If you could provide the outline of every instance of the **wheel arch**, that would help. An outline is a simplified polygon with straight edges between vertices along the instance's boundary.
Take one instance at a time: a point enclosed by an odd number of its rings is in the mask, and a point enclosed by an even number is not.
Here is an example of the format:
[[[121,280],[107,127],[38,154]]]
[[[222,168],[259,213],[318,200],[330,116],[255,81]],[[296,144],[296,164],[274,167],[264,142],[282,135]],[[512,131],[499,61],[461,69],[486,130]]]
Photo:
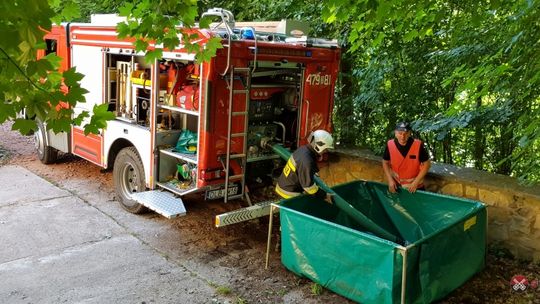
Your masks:
[[[133,143],[128,140],[124,138],[120,138],[116,140],[115,140],[111,146],[108,153],[107,158],[107,162],[105,166],[106,169],[110,169],[114,167],[114,163],[119,152],[123,149],[129,147],[135,147],[136,151],[137,149]],[[140,158],[140,154],[137,150],[137,152]]]

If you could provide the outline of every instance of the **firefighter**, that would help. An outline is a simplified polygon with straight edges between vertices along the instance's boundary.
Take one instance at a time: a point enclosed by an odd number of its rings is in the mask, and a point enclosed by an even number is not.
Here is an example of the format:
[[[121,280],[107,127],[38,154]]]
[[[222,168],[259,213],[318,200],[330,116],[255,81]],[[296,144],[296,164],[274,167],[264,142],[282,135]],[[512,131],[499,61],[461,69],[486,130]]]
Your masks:
[[[319,170],[317,162],[329,149],[333,149],[333,139],[331,134],[324,130],[316,130],[311,133],[308,138],[308,144],[300,147],[293,153],[287,162],[277,182],[275,190],[279,195],[285,199],[300,195],[304,192],[323,199],[332,205],[332,200],[331,195],[327,193],[316,185],[314,179],[315,175]]]
[[[391,193],[395,193],[399,187],[406,188],[409,192],[413,193],[417,190],[425,190],[423,183],[424,178],[428,171],[431,165],[429,154],[427,152],[422,141],[411,138],[411,128],[409,122],[400,122],[396,125],[395,132],[395,139],[388,140],[383,157],[383,168],[387,182],[388,180],[388,188]]]

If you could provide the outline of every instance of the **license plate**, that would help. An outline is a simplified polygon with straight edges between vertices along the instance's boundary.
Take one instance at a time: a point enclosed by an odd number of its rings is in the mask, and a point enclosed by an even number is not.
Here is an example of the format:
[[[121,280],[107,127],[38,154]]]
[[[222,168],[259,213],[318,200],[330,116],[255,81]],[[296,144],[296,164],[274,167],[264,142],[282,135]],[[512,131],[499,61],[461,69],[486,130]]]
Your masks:
[[[206,191],[205,199],[210,200],[214,199],[223,198],[225,194],[225,188],[220,188],[222,189],[218,189],[210,190]],[[237,194],[239,189],[240,188],[236,185],[228,187],[228,196],[232,196]]]

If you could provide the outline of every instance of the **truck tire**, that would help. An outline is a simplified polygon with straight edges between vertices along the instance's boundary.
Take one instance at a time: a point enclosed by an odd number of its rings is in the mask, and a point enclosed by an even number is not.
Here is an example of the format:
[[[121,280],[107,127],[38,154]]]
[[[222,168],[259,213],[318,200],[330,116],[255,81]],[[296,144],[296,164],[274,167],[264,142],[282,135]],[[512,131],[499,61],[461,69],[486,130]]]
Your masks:
[[[113,180],[118,200],[123,208],[132,213],[137,214],[147,211],[147,208],[133,200],[131,196],[133,193],[145,191],[146,189],[144,167],[135,147],[126,147],[119,152],[114,163],[113,172]]]
[[[34,142],[38,157],[40,161],[44,164],[51,164],[57,161],[58,155],[58,150],[46,144],[46,131],[47,133],[45,126],[41,122],[37,122],[38,128],[34,133]]]

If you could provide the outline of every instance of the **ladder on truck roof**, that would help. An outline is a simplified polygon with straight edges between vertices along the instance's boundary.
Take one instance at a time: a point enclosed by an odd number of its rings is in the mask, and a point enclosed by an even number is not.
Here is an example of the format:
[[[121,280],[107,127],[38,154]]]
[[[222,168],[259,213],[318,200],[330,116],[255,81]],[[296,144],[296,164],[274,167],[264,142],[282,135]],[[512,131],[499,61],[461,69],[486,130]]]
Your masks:
[[[221,17],[221,22],[215,25],[214,29],[216,29],[222,24],[224,25],[227,33],[227,43],[222,46],[227,49],[227,58],[226,67],[223,72],[219,73],[223,76],[226,76],[229,71],[230,66],[231,52],[231,44],[234,36],[235,23],[234,15],[230,11],[220,8],[213,8],[202,14],[201,18],[209,16]],[[253,73],[257,66],[257,56],[258,50],[256,29],[252,26],[245,27],[245,29],[252,31],[254,43],[253,54],[254,52]],[[239,36],[242,37],[242,31]]]

